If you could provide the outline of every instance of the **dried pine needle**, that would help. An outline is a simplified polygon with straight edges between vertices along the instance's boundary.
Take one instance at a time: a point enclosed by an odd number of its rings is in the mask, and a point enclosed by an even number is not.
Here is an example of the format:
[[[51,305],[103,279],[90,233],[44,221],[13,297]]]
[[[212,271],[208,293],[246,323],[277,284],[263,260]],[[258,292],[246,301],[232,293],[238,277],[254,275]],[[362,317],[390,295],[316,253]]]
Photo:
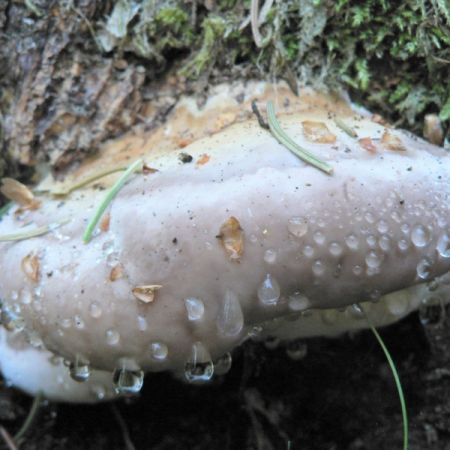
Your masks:
[[[132,174],[143,168],[143,161],[139,159],[132,164],[131,164],[121,176],[114,184],[107,193],[103,200],[99,206],[96,212],[89,222],[85,231],[83,235],[83,239],[84,243],[88,243],[90,240],[95,227],[102,216],[106,209],[117,194]]]
[[[20,232],[2,235],[0,235],[0,242],[8,242],[24,240],[43,235],[69,222],[69,218],[61,221],[35,228],[29,228],[24,230]]]
[[[267,109],[268,121],[271,133],[278,141],[301,159],[309,164],[330,175],[332,174],[333,168],[329,165],[298,145],[283,131],[275,115],[274,106],[272,101],[268,101],[266,107]]]

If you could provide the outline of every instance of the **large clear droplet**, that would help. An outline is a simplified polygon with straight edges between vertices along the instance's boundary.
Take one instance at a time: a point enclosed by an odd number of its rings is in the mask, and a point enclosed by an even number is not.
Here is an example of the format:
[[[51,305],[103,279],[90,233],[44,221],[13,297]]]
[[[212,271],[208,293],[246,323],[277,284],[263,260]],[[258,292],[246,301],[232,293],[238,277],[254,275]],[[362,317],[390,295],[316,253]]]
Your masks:
[[[133,394],[138,393],[141,389],[143,385],[144,373],[142,370],[130,370],[123,368],[119,368],[121,369],[116,369],[113,373],[113,382],[116,392],[120,394]]]
[[[214,366],[209,352],[205,346],[200,342],[195,342],[192,346],[190,359],[186,362],[184,374],[188,382],[202,382],[209,381],[212,377],[214,373]]]
[[[227,289],[225,293],[223,301],[217,317],[217,327],[220,333],[226,336],[237,336],[242,331],[244,323],[244,318],[241,306],[237,295],[231,290]]]
[[[307,233],[308,229],[308,223],[306,218],[300,217],[292,217],[292,218],[288,220],[288,229],[289,233],[296,237],[302,237]]]
[[[297,312],[299,311],[303,311],[309,308],[311,304],[310,303],[309,299],[304,295],[297,291],[293,293],[293,294],[289,296],[288,301],[289,310]]]
[[[120,339],[120,335],[116,330],[112,329],[108,329],[105,334],[106,334],[106,340],[107,344],[113,346],[113,345],[117,345]]]
[[[437,250],[440,256],[444,258],[450,258],[450,238],[448,234],[444,233],[445,234],[441,235],[438,241],[437,246]]]
[[[271,274],[267,274],[264,280],[258,288],[257,295],[261,303],[265,305],[276,305],[280,297],[281,292],[279,284],[276,280]]]
[[[432,263],[428,258],[422,258],[417,265],[416,270],[418,277],[425,280],[425,279],[429,278],[431,269]]]
[[[184,299],[185,305],[188,316],[189,321],[197,321],[203,318],[205,309],[203,301],[197,298],[192,297]]]
[[[74,362],[70,362],[69,367],[69,372],[70,376],[74,381],[81,382],[87,381],[91,373],[89,363],[82,358],[77,356]]]
[[[346,244],[350,250],[357,250],[359,246],[359,241],[357,237],[353,234],[349,234],[351,235],[346,236],[345,240]]]
[[[427,228],[422,225],[418,224],[417,224],[412,228],[411,233],[411,240],[415,246],[420,248],[425,246],[428,245],[431,239],[431,234]]]
[[[168,349],[167,345],[164,344],[159,342],[155,342],[151,343],[150,348],[151,354],[154,359],[157,360],[161,361],[166,359],[168,355]]]

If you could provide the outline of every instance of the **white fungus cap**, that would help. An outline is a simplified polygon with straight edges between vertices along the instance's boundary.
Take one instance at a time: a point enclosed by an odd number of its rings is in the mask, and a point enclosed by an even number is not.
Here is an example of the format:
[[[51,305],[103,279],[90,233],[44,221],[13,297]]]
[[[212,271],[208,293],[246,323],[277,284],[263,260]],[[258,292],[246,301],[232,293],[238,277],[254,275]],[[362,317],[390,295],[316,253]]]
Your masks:
[[[356,314],[341,316],[335,311],[365,301],[368,318],[378,325],[392,323],[418,307],[427,292],[426,283],[450,271],[450,156],[447,152],[406,133],[390,128],[354,112],[340,102],[306,92],[299,100],[279,88],[277,114],[283,129],[292,139],[334,168],[330,176],[303,162],[259,126],[255,118],[225,127],[244,118],[235,111],[247,110],[250,95],[230,113],[230,109],[213,112],[214,99],[200,116],[186,100],[165,127],[147,139],[129,137],[105,149],[95,161],[86,163],[79,173],[92,173],[108,164],[117,164],[140,155],[156,173],[134,175],[112,202],[107,213],[108,220],[85,245],[81,236],[106,192],[93,188],[80,189],[61,200],[46,196],[40,208],[15,217],[14,210],[0,222],[0,235],[16,232],[23,225],[38,227],[69,220],[43,236],[0,245],[0,293],[4,314],[20,334],[36,337],[45,348],[67,360],[112,374],[119,393],[139,390],[143,373],[167,370],[194,382],[211,378],[215,361],[257,331],[286,338],[331,335],[367,326],[356,308]],[[197,121],[204,121],[203,136],[213,120],[226,128],[205,138],[193,128],[193,142],[182,149],[193,161],[183,164],[170,136],[181,133],[178,112],[185,107]],[[1,352],[0,363],[11,382],[33,393],[40,383],[27,387],[15,371],[7,369]],[[395,306],[395,295],[386,295],[422,284],[406,292],[403,308]],[[262,99],[273,97],[273,91],[256,83],[252,89]],[[49,397],[72,400],[77,394],[47,390]],[[30,276],[26,262],[37,262],[38,276]],[[357,134],[357,138],[344,131],[342,122]],[[160,141],[160,151],[153,150]]]

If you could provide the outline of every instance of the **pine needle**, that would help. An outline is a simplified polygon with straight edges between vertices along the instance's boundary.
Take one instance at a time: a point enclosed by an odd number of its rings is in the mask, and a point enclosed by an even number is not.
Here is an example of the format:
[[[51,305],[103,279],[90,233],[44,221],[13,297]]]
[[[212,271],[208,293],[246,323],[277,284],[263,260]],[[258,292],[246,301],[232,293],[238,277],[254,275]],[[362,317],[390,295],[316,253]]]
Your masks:
[[[143,169],[143,161],[139,159],[129,166],[125,172],[121,176],[110,189],[99,206],[96,212],[89,222],[85,231],[83,235],[83,239],[84,243],[88,243],[90,240],[95,227],[103,214],[107,208],[119,191],[124,185],[131,175],[137,171]]]
[[[357,138],[358,137],[356,132],[355,131],[355,130],[350,127],[344,122],[339,118],[337,116],[334,120],[335,124],[343,131],[348,135],[353,138]]]
[[[269,100],[266,105],[269,126],[272,134],[276,139],[279,142],[304,161],[330,175],[332,174],[333,168],[323,161],[297,144],[283,131],[277,119],[275,114],[273,102]]]
[[[69,222],[69,218],[61,221],[35,228],[28,228],[20,232],[2,235],[0,235],[0,242],[7,242],[24,240],[43,235],[48,233],[54,230],[58,227],[63,225]]]

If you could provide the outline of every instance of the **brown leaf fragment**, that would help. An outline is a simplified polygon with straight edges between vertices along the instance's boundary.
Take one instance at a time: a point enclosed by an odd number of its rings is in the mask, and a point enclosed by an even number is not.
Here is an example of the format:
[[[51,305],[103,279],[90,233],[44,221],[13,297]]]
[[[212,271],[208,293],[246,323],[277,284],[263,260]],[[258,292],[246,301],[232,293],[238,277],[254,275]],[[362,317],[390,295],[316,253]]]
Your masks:
[[[110,220],[111,218],[110,213],[106,213],[102,218],[99,225],[100,229],[102,232],[106,232],[109,231],[110,224]]]
[[[371,116],[371,120],[374,122],[384,126],[388,126],[388,124],[387,120],[382,117],[382,116],[378,114],[374,114]]]
[[[144,164],[142,169],[144,174],[152,174],[158,172],[158,170],[151,167],[145,164]]]
[[[40,265],[39,258],[36,254],[30,253],[22,259],[21,266],[22,270],[29,279],[34,282],[38,282],[40,277]]]
[[[196,162],[197,166],[203,165],[209,162],[210,158],[211,157],[207,154],[202,154]]]
[[[371,153],[375,153],[377,150],[376,146],[375,145],[370,137],[366,137],[358,140],[358,142],[361,146],[363,148]]]
[[[388,149],[394,151],[406,151],[406,149],[403,144],[400,138],[394,135],[388,131],[386,130],[381,138],[381,144],[387,148]]]
[[[244,250],[244,236],[243,231],[238,220],[232,216],[221,226],[219,234],[216,237],[221,240],[222,245],[231,260],[238,262],[242,255]]]
[[[112,283],[118,279],[122,278],[124,273],[124,269],[122,265],[120,264],[118,264],[112,268],[109,278]]]
[[[132,292],[137,299],[147,304],[153,302],[155,298],[155,292],[163,287],[161,286],[163,285],[144,285],[142,286],[138,286],[134,288],[133,288]]]
[[[0,189],[1,192],[4,196],[20,205],[22,210],[28,209],[29,210],[34,210],[40,207],[41,202],[34,197],[34,195],[28,187],[18,181],[11,178],[2,178],[2,185]]]
[[[328,128],[325,123],[321,122],[311,121],[303,121],[302,123],[304,135],[309,141],[324,144],[331,144],[336,142],[336,137]]]

